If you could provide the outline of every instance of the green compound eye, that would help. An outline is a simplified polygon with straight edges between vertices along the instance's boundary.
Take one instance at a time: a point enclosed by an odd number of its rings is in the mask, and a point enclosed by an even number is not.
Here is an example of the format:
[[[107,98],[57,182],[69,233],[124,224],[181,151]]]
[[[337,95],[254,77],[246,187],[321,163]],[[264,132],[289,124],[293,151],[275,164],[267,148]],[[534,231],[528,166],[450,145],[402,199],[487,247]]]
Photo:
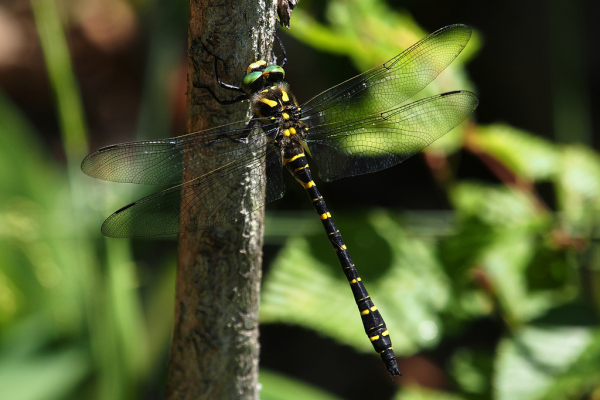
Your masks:
[[[281,66],[277,65],[271,65],[266,68],[265,67],[264,73],[269,75],[269,80],[272,81],[276,81],[283,80],[285,76],[285,72],[283,68]]]
[[[250,72],[260,71],[264,70],[264,69],[267,64],[264,60],[259,60],[249,65],[246,72],[248,74],[252,73]]]
[[[263,74],[264,73],[260,71],[256,71],[248,74],[243,78],[242,85],[242,89],[247,93],[251,92],[250,91],[250,86],[258,80]]]

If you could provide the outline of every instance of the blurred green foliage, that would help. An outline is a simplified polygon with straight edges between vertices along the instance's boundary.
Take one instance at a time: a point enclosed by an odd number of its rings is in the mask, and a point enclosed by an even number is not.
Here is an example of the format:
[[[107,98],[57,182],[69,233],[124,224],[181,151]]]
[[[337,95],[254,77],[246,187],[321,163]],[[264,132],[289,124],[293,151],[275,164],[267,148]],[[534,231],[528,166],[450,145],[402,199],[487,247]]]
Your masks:
[[[386,210],[370,210],[360,213],[336,213],[335,218],[373,298],[387,321],[398,357],[409,357],[394,398],[399,400],[436,399],[549,399],[600,398],[600,332],[597,315],[600,304],[600,247],[596,238],[600,213],[600,155],[584,145],[559,145],[507,125],[479,126],[472,120],[448,134],[428,149],[431,160],[447,160],[460,150],[479,158],[501,184],[457,178],[455,163],[443,162],[433,175],[446,191],[452,212],[399,214]],[[140,279],[129,241],[105,240],[99,236],[99,221],[107,214],[136,196],[115,185],[92,181],[76,171],[86,147],[82,110],[55,4],[46,0],[32,3],[62,129],[67,168],[47,156],[34,129],[6,96],[0,95],[0,325],[0,399],[132,399],[142,397],[143,387],[162,369],[171,328],[174,281],[174,254],[164,258],[165,268],[150,282]],[[376,358],[361,328],[348,286],[315,216],[297,213],[293,216],[271,213],[267,221],[267,242],[283,244],[264,279],[260,321],[300,326]],[[320,51],[349,56],[362,71],[384,61],[426,35],[408,13],[392,10],[381,0],[327,1],[323,20],[312,17],[309,0],[293,12],[291,35]],[[274,371],[262,371],[263,399],[331,399],[336,398],[312,386]],[[473,88],[462,66],[475,56],[481,44],[477,31],[461,57],[421,95]],[[450,391],[415,384],[411,362],[417,354],[434,354],[444,348],[442,369]],[[550,186],[557,202],[552,210],[537,191],[541,184]],[[472,331],[479,321],[492,321],[493,332]],[[336,360],[313,359],[336,367]]]

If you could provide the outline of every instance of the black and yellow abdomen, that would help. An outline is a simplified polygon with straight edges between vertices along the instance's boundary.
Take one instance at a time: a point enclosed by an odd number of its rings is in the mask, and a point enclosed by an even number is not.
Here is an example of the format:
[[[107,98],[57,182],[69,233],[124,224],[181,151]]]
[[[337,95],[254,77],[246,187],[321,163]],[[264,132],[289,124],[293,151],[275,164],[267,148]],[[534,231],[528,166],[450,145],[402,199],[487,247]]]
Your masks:
[[[288,145],[283,152],[283,163],[299,183],[304,187],[313,206],[320,218],[329,239],[339,260],[350,286],[360,313],[365,331],[375,350],[381,357],[391,375],[400,375],[388,330],[382,316],[370,297],[361,279],[340,233],[332,218],[327,206],[312,177],[301,142],[297,141]]]
[[[391,375],[400,375],[388,330],[379,311],[371,299],[356,269],[341,235],[333,220],[324,200],[312,178],[305,153],[305,145],[303,140],[306,136],[308,128],[301,122],[301,110],[298,106],[297,102],[286,83],[278,82],[255,92],[252,96],[252,108],[255,115],[259,117],[265,131],[276,132],[271,139],[278,145],[281,152],[282,163],[305,189],[314,208],[320,218],[329,239],[336,253],[350,286],[360,313],[365,331],[375,350],[381,357]]]

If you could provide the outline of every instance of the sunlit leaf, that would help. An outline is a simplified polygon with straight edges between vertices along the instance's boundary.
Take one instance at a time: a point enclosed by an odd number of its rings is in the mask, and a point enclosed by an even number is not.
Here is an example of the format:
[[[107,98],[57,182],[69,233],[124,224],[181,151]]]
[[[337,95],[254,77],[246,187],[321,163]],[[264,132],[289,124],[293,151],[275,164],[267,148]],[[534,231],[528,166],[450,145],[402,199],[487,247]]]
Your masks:
[[[545,328],[529,327],[524,329],[514,337],[504,339],[497,350],[499,355],[496,364],[496,375],[494,384],[495,392],[495,398],[499,400],[532,400],[544,398],[555,398],[548,391],[560,375],[566,373],[590,343],[592,338],[590,329],[575,327],[551,327]]]
[[[262,387],[260,393],[260,398],[264,400],[302,400],[306,399],[317,400],[335,400],[339,398],[315,387],[295,379],[263,369],[261,369],[259,377],[259,383]]]
[[[560,159],[559,170],[556,179],[556,189],[559,208],[562,212],[561,219],[568,230],[574,233],[590,234],[591,230],[595,227],[600,211],[600,156],[592,150],[581,145],[570,145],[563,148]]]
[[[469,141],[479,150],[494,157],[518,176],[533,181],[548,180],[559,170],[559,151],[552,143],[540,137],[508,125],[496,124],[478,128],[475,134],[469,137]]]
[[[523,227],[545,223],[550,216],[543,209],[539,209],[533,197],[529,194],[518,189],[505,186],[496,186],[465,182],[457,185],[450,190],[450,199],[457,212],[459,217],[475,216],[487,224],[498,227]]]
[[[489,395],[491,388],[490,384],[493,367],[493,356],[491,352],[487,353],[481,349],[465,348],[458,349],[453,356],[451,360],[451,365],[449,369],[452,376],[464,392],[473,394],[477,394],[481,396]]]
[[[600,370],[599,366],[600,354],[600,330],[596,328],[590,330],[593,336],[586,347],[579,353],[579,357],[573,362],[566,372],[554,377],[550,386],[539,400],[569,399],[584,398],[590,394],[593,399],[600,389]]]
[[[396,400],[466,400],[467,398],[457,394],[453,394],[448,392],[429,389],[414,385],[409,386],[407,385],[402,388],[393,399]]]
[[[372,278],[363,279],[374,301],[386,320],[397,353],[411,353],[423,347],[433,346],[440,339],[443,328],[436,313],[448,305],[447,278],[432,255],[431,248],[423,242],[406,235],[401,227],[386,214],[376,213],[369,219],[378,236],[389,245],[391,253],[388,265],[371,265],[364,268]],[[314,256],[307,240],[300,238],[290,239],[273,264],[270,272],[264,281],[261,309],[261,323],[282,322],[304,326],[334,338],[342,343],[349,344],[362,351],[372,351],[372,347],[366,338],[347,282],[331,250],[331,262],[333,266],[327,265]],[[385,272],[378,275],[373,272],[372,268],[383,268]],[[356,266],[361,272],[361,264]],[[351,255],[353,247],[349,246]]]
[[[552,217],[547,210],[540,209],[532,196],[520,190],[503,186],[493,186],[471,183],[461,183],[451,190],[451,199],[458,212],[458,229],[455,236],[449,237],[441,247],[441,255],[447,269],[455,282],[460,298],[477,299],[476,293],[471,292],[474,285],[491,300],[498,301],[504,316],[513,322],[530,320],[566,300],[560,294],[550,291],[530,291],[531,285],[527,279],[530,266],[535,262],[539,266],[537,254],[542,250],[550,251],[544,237],[551,228]],[[457,316],[462,314],[469,315],[476,311],[475,302],[461,300],[458,304],[463,306],[453,311]],[[490,303],[479,302],[482,311],[491,312]],[[471,275],[476,267],[478,275]],[[468,305],[469,310],[461,308]],[[542,269],[549,268],[545,264]]]
[[[0,362],[0,392],[3,398],[25,400],[59,400],[65,398],[77,388],[91,371],[87,352],[81,348],[73,347],[62,350],[58,350],[35,356],[24,358],[16,356],[12,357],[2,356]]]

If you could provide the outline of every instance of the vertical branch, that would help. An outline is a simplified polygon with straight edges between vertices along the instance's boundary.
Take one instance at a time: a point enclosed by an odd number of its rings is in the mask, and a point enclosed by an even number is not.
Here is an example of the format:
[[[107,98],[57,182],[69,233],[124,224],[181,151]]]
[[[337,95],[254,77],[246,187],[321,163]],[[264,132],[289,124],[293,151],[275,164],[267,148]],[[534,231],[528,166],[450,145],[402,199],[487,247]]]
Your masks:
[[[262,254],[262,209],[255,210],[255,199],[264,195],[264,189],[251,180],[251,175],[240,176],[240,185],[245,185],[244,196],[240,200],[235,223],[180,236],[176,299],[175,322],[167,387],[167,399],[258,399],[258,312]],[[275,5],[273,0],[234,1],[191,0],[188,45],[190,55],[187,97],[187,130],[192,132],[243,119],[248,115],[248,102],[221,107],[206,90],[194,88],[194,83],[209,84],[222,100],[239,94],[220,89],[216,83],[213,56],[207,53],[206,48],[218,58],[219,77],[224,82],[239,85],[249,64],[261,58],[270,60],[275,20]],[[207,164],[201,173],[209,173],[215,167]],[[203,218],[203,215],[189,215],[184,218]],[[196,177],[184,176],[184,182]],[[216,191],[220,182],[214,182]]]

